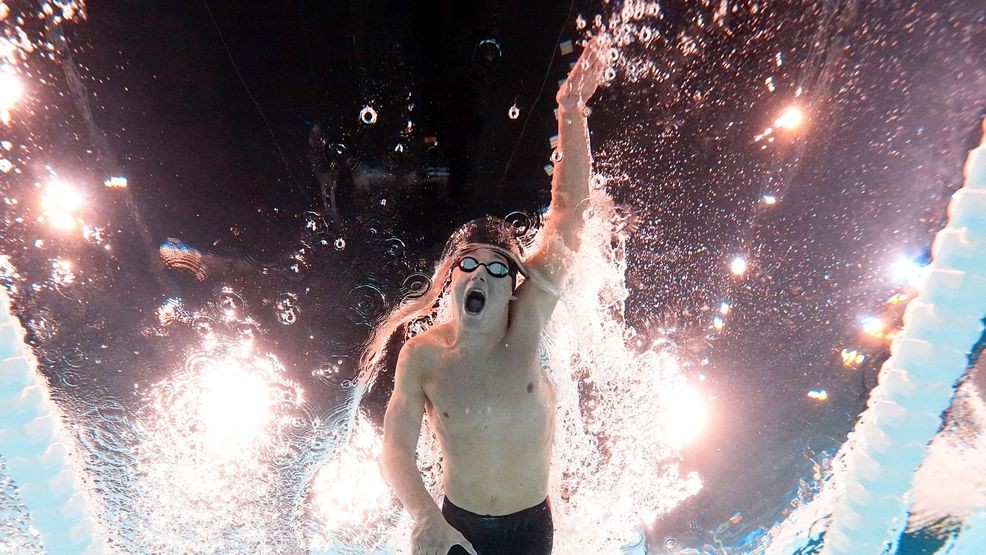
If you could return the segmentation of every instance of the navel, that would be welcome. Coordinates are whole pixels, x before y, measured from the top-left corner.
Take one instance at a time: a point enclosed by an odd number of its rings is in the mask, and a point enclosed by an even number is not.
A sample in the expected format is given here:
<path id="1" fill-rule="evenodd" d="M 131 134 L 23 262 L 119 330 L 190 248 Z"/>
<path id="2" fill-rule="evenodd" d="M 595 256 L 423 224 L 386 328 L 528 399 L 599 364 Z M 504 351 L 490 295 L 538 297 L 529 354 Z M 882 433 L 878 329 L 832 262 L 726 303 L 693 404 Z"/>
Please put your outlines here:
<path id="1" fill-rule="evenodd" d="M 530 382 L 527 387 L 527 391 L 528 393 L 532 393 L 534 388 L 534 384 L 531 382 Z"/>
<path id="2" fill-rule="evenodd" d="M 443 411 L 443 413 L 442 413 L 445 418 L 449 418 L 449 414 L 448 413 Z"/>

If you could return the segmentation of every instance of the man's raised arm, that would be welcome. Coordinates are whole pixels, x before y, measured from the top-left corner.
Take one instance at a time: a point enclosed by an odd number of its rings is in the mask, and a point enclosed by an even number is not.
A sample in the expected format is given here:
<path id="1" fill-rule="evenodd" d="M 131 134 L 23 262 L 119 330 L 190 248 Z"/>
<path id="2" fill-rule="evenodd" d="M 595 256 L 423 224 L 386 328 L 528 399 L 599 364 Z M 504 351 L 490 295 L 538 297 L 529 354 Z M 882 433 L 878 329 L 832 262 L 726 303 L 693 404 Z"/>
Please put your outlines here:
<path id="1" fill-rule="evenodd" d="M 539 251 L 528 259 L 529 266 L 556 289 L 560 286 L 566 272 L 565 250 L 577 251 L 580 246 L 580 236 L 583 225 L 583 212 L 588 207 L 591 158 L 586 113 L 586 103 L 592 96 L 607 65 L 605 57 L 608 44 L 602 37 L 596 37 L 586 44 L 585 49 L 556 95 L 558 106 L 558 150 L 562 158 L 556 161 L 552 179 L 551 205 L 547 216 Z"/>

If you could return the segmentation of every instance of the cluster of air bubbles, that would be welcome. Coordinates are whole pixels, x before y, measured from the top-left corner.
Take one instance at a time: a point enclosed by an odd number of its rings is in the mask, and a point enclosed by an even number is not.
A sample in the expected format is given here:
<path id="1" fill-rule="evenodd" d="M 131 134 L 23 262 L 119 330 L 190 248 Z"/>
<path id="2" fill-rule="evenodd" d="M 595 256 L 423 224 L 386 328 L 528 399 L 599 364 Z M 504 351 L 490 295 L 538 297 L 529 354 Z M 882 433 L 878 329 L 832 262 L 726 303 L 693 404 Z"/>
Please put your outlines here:
<path id="1" fill-rule="evenodd" d="M 288 258 L 283 264 L 284 275 L 288 279 L 295 282 L 300 281 L 310 267 L 309 261 L 311 248 L 303 242 L 295 248 Z"/>
<path id="2" fill-rule="evenodd" d="M 364 124 L 368 125 L 372 125 L 376 123 L 377 119 L 377 113 L 373 107 L 369 106 L 365 106 L 361 111 L 359 117 L 360 121 Z M 337 150 L 338 153 L 338 147 Z"/>
<path id="3" fill-rule="evenodd" d="M 85 240 L 94 245 L 103 245 L 106 240 L 106 229 L 88 225 L 84 225 L 82 229 L 82 235 Z"/>
<path id="4" fill-rule="evenodd" d="M 57 286 L 65 286 L 74 283 L 76 277 L 73 271 L 73 266 L 70 260 L 57 259 L 52 261 L 51 281 Z"/>
<path id="5" fill-rule="evenodd" d="M 289 325 L 296 322 L 300 311 L 298 303 L 297 294 L 286 292 L 281 294 L 275 305 L 275 308 L 277 321 L 284 325 Z"/>
<path id="6" fill-rule="evenodd" d="M 326 233 L 328 225 L 324 217 L 319 213 L 312 211 L 307 211 L 304 215 L 305 221 L 304 226 L 304 230 L 314 235 L 322 235 Z"/>
<path id="7" fill-rule="evenodd" d="M 87 358 L 86 352 L 79 346 L 75 346 L 65 351 L 62 355 L 62 362 L 69 367 L 76 369 L 81 368 L 84 364 Z"/>
<path id="8" fill-rule="evenodd" d="M 164 326 L 177 322 L 190 322 L 192 317 L 184 308 L 181 298 L 169 298 L 156 311 L 159 323 Z"/>
<path id="9" fill-rule="evenodd" d="M 242 320 L 234 323 L 233 327 L 235 336 L 240 338 L 241 341 L 250 342 L 252 341 L 254 337 L 260 334 L 260 325 L 249 316 Z"/>
<path id="10" fill-rule="evenodd" d="M 191 325 L 192 329 L 198 333 L 202 338 L 210 338 L 214 336 L 213 325 L 213 320 L 206 316 L 196 313 L 192 320 Z"/>
<path id="11" fill-rule="evenodd" d="M 134 418 L 140 423 L 140 454 L 129 471 L 138 478 L 133 481 L 135 509 L 140 511 L 148 543 L 141 547 L 152 552 L 174 552 L 190 545 L 211 545 L 224 552 L 236 545 L 270 544 L 271 531 L 279 517 L 266 500 L 274 499 L 280 483 L 271 476 L 270 468 L 287 462 L 280 459 L 293 453 L 293 436 L 298 417 L 304 417 L 302 388 L 284 377 L 284 369 L 273 355 L 255 352 L 240 339 L 218 336 L 204 341 L 168 378 L 157 383 L 141 395 L 139 409 Z"/>
<path id="12" fill-rule="evenodd" d="M 239 318 L 242 313 L 245 302 L 242 297 L 233 291 L 231 287 L 225 286 L 222 290 L 219 297 L 218 304 L 219 311 L 223 319 L 228 322 Z"/>
<path id="13" fill-rule="evenodd" d="M 520 114 L 520 109 L 515 102 L 508 110 L 508 117 L 512 120 L 516 120 Z"/>
<path id="14" fill-rule="evenodd" d="M 344 377 L 350 374 L 355 365 L 353 359 L 348 355 L 339 355 L 335 356 L 330 356 L 328 360 L 313 371 L 311 376 L 329 385 L 340 386 L 342 382 L 348 379 Z"/>

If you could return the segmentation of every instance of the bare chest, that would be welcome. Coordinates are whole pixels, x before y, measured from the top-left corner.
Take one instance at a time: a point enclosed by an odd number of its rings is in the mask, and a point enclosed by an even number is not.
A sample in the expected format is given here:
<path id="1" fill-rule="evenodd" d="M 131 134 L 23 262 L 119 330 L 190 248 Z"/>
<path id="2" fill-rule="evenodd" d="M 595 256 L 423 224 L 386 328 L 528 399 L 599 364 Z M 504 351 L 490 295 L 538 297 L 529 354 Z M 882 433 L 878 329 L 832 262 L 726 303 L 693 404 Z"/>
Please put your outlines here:
<path id="1" fill-rule="evenodd" d="M 448 438 L 467 437 L 478 439 L 503 434 L 514 434 L 527 428 L 542 429 L 553 410 L 553 396 L 548 383 L 542 378 L 534 360 L 520 360 L 506 355 L 489 359 L 450 359 L 442 361 L 433 368 L 429 379 L 424 382 L 424 389 L 429 401 L 429 414 L 441 434 Z"/>

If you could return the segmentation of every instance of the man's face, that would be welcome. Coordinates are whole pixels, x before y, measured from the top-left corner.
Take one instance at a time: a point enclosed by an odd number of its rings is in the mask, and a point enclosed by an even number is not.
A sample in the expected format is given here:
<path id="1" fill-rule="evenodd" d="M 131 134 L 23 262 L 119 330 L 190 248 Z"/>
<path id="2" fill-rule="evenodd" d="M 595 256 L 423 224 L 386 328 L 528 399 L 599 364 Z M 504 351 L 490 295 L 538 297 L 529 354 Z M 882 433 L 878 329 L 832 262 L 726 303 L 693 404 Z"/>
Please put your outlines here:
<path id="1" fill-rule="evenodd" d="M 458 317 L 465 324 L 478 324 L 491 319 L 488 317 L 502 315 L 506 311 L 513 292 L 513 281 L 510 273 L 499 277 L 493 276 L 505 268 L 512 270 L 508 261 L 504 256 L 490 249 L 483 248 L 458 255 L 452 270 L 451 289 L 454 309 Z M 468 271 L 462 267 L 474 269 Z M 467 258 L 474 260 L 463 260 Z"/>

